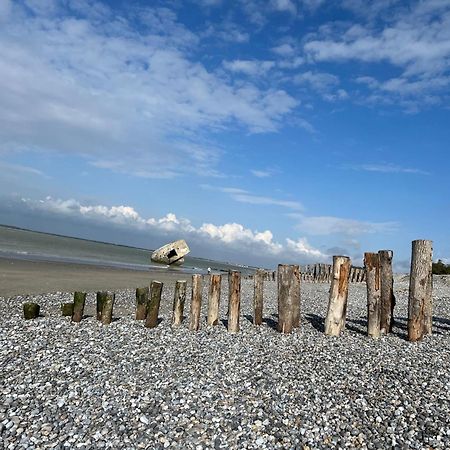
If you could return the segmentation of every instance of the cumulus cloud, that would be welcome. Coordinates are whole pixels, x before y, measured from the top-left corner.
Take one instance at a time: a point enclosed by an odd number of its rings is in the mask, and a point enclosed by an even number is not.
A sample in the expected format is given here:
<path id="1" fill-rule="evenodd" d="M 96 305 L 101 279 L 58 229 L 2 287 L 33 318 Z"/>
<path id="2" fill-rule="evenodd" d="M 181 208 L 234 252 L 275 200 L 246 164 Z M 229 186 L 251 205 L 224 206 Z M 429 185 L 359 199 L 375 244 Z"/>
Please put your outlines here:
<path id="1" fill-rule="evenodd" d="M 100 223 L 104 227 L 106 233 L 109 227 L 118 226 L 131 232 L 136 230 L 162 236 L 166 239 L 175 239 L 181 236 L 194 243 L 200 243 L 204 247 L 221 248 L 228 252 L 233 252 L 239 260 L 244 254 L 247 262 L 255 264 L 259 260 L 270 261 L 274 264 L 281 261 L 301 262 L 323 261 L 328 260 L 329 256 L 310 245 L 306 238 L 292 239 L 287 238 L 285 244 L 276 241 L 271 230 L 252 230 L 239 223 L 229 223 L 218 225 L 211 223 L 204 223 L 196 228 L 189 219 L 179 217 L 172 213 L 160 218 L 144 218 L 131 206 L 124 205 L 112 206 L 84 204 L 74 199 L 63 200 L 47 197 L 39 201 L 26 198 L 21 198 L 21 206 L 28 211 L 35 211 L 47 214 L 49 219 L 53 216 L 63 217 L 64 220 L 75 219 L 90 222 Z"/>

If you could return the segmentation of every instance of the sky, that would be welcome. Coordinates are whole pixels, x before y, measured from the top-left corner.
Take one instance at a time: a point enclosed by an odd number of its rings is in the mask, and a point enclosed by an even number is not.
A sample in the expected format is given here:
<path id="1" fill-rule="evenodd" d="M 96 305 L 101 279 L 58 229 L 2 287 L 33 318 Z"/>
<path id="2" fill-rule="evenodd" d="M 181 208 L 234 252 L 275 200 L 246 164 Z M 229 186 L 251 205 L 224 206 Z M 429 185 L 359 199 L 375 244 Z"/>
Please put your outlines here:
<path id="1" fill-rule="evenodd" d="M 450 139 L 450 0 L 397 1 L 393 0 L 184 0 L 150 1 L 42 0 L 0 1 L 0 223 L 153 249 L 177 238 L 185 238 L 196 256 L 269 267 L 282 263 L 330 262 L 333 255 L 349 255 L 355 265 L 362 265 L 363 252 L 393 249 L 396 270 L 408 271 L 412 239 L 431 239 L 434 243 L 434 258 L 450 262 L 450 165 L 447 155 Z"/>

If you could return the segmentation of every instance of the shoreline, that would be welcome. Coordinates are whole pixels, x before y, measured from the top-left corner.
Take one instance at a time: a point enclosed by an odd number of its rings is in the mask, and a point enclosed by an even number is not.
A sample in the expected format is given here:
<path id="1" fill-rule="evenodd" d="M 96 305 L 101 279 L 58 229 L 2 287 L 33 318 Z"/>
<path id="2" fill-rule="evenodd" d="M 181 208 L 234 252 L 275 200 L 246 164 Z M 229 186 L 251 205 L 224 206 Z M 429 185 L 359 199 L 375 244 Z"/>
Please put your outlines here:
<path id="1" fill-rule="evenodd" d="M 163 268 L 149 271 L 127 269 L 105 266 L 71 263 L 67 262 L 39 261 L 0 257 L 0 297 L 9 297 L 42 294 L 57 292 L 72 292 L 78 290 L 85 291 L 110 290 L 128 289 L 148 285 L 153 279 L 166 283 L 173 283 L 177 280 L 190 280 L 191 273 L 176 272 Z"/>

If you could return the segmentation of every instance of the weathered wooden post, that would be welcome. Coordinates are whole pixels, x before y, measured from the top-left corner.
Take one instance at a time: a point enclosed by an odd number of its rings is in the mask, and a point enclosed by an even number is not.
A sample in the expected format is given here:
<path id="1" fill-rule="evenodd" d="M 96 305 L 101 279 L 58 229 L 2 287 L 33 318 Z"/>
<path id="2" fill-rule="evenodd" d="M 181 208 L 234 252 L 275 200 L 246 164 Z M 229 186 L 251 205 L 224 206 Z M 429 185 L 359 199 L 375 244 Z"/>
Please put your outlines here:
<path id="1" fill-rule="evenodd" d="M 228 325 L 228 332 L 238 332 L 240 328 L 239 324 L 240 318 L 240 301 L 241 279 L 241 273 L 237 271 L 232 271 L 229 275 L 229 282 L 230 290 L 229 288 Z"/>
<path id="2" fill-rule="evenodd" d="M 96 316 L 97 320 L 101 321 L 102 319 L 102 313 L 104 304 L 106 300 L 106 298 L 108 294 L 106 291 L 98 291 L 96 295 Z"/>
<path id="3" fill-rule="evenodd" d="M 106 295 L 104 296 L 102 313 L 101 314 L 101 323 L 104 325 L 108 325 L 112 322 L 113 316 L 113 310 L 115 298 L 115 293 L 105 292 Z"/>
<path id="4" fill-rule="evenodd" d="M 364 270 L 360 268 L 358 268 L 357 282 L 363 282 L 363 278 Z"/>
<path id="5" fill-rule="evenodd" d="M 408 341 L 420 341 L 425 335 L 432 333 L 432 262 L 433 242 L 429 240 L 416 240 L 412 242 L 412 250 L 409 294 L 408 317 Z"/>
<path id="6" fill-rule="evenodd" d="M 219 309 L 221 290 L 221 274 L 212 274 L 210 280 L 209 295 L 208 304 L 208 308 L 207 325 L 217 325 L 219 321 Z"/>
<path id="7" fill-rule="evenodd" d="M 72 319 L 73 322 L 80 322 L 82 319 L 84 314 L 84 310 L 86 295 L 86 293 L 82 292 L 75 292 L 74 295 L 74 305 Z"/>
<path id="8" fill-rule="evenodd" d="M 254 275 L 254 288 L 253 311 L 253 321 L 254 325 L 261 325 L 263 317 L 263 294 L 264 286 L 263 273 L 259 268 Z"/>
<path id="9" fill-rule="evenodd" d="M 61 306 L 61 313 L 63 317 L 72 316 L 73 314 L 73 309 L 74 305 L 73 302 L 69 302 L 71 303 L 62 303 Z"/>
<path id="10" fill-rule="evenodd" d="M 27 302 L 29 303 L 23 303 L 23 312 L 25 320 L 29 320 L 37 318 L 39 315 L 40 310 L 40 306 L 36 303 Z"/>
<path id="11" fill-rule="evenodd" d="M 147 315 L 147 308 L 149 297 L 149 287 L 143 287 L 139 288 L 136 288 L 136 312 L 135 319 L 138 320 L 145 320 Z"/>
<path id="12" fill-rule="evenodd" d="M 345 324 L 347 308 L 348 291 L 351 262 L 350 258 L 345 256 L 333 256 L 332 276 L 329 300 L 327 316 L 325 322 L 325 334 L 331 336 L 338 336 L 344 328 Z"/>
<path id="13" fill-rule="evenodd" d="M 183 320 L 183 315 L 186 296 L 186 287 L 187 283 L 183 280 L 178 280 L 176 283 L 174 295 L 173 309 L 172 326 L 180 326 Z"/>
<path id="14" fill-rule="evenodd" d="M 379 252 L 381 284 L 381 306 L 380 329 L 380 334 L 385 335 L 392 331 L 393 319 L 393 312 L 395 304 L 395 299 L 393 289 L 393 272 L 392 267 L 393 251 L 389 250 L 380 250 Z"/>
<path id="15" fill-rule="evenodd" d="M 191 301 L 190 320 L 189 329 L 192 331 L 196 331 L 200 329 L 201 301 L 202 303 L 202 276 L 197 274 L 192 276 L 192 292 Z"/>
<path id="16" fill-rule="evenodd" d="M 300 286 L 299 265 L 284 265 L 280 264 L 278 267 L 278 330 L 282 333 L 286 334 L 291 332 L 293 328 L 300 326 Z"/>
<path id="17" fill-rule="evenodd" d="M 155 328 L 158 324 L 158 319 L 163 283 L 158 281 L 151 281 L 149 300 L 147 306 L 147 314 L 145 322 L 145 327 L 150 328 Z"/>
<path id="18" fill-rule="evenodd" d="M 365 253 L 364 256 L 365 271 L 366 275 L 367 295 L 368 323 L 368 335 L 374 338 L 378 338 L 380 334 L 381 304 L 381 293 L 380 270 L 380 262 L 378 253 Z"/>

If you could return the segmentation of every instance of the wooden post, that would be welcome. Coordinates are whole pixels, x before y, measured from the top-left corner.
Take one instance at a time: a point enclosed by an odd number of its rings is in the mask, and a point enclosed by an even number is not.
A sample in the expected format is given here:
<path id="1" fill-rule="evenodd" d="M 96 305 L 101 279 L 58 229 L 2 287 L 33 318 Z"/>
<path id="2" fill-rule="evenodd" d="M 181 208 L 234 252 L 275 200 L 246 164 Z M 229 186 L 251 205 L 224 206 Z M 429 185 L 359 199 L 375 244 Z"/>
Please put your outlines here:
<path id="1" fill-rule="evenodd" d="M 192 290 L 191 301 L 190 320 L 189 329 L 192 331 L 198 331 L 200 328 L 201 303 L 202 301 L 202 276 L 197 274 L 192 276 Z"/>
<path id="2" fill-rule="evenodd" d="M 158 319 L 161 296 L 163 285 L 163 283 L 158 281 L 152 281 L 150 288 L 150 295 L 149 300 L 147 306 L 147 314 L 145 322 L 145 327 L 150 328 L 155 328 L 158 324 Z"/>
<path id="3" fill-rule="evenodd" d="M 25 320 L 29 320 L 37 318 L 39 315 L 40 310 L 40 306 L 36 303 L 24 303 L 23 306 L 23 312 Z"/>
<path id="4" fill-rule="evenodd" d="M 292 328 L 300 326 L 300 288 L 299 265 L 284 265 L 280 264 L 278 267 L 278 330 L 282 333 L 286 334 L 291 332 Z"/>
<path id="5" fill-rule="evenodd" d="M 138 320 L 145 320 L 147 315 L 147 307 L 149 296 L 149 287 L 142 287 L 136 289 L 136 312 L 135 319 Z"/>
<path id="6" fill-rule="evenodd" d="M 107 297 L 108 293 L 104 291 L 98 291 L 96 295 L 96 316 L 97 320 L 101 321 L 102 319 L 102 315 L 103 307 Z"/>
<path id="7" fill-rule="evenodd" d="M 378 252 L 380 261 L 381 289 L 381 306 L 380 329 L 381 334 L 385 335 L 392 331 L 393 317 L 393 312 L 395 304 L 395 299 L 393 289 L 393 276 L 392 265 L 393 251 L 389 250 L 381 250 Z"/>
<path id="8" fill-rule="evenodd" d="M 255 273 L 254 278 L 254 289 L 253 312 L 253 321 L 254 325 L 261 325 L 263 317 L 263 298 L 264 282 L 262 272 L 259 268 Z"/>
<path id="9" fill-rule="evenodd" d="M 84 310 L 86 295 L 86 293 L 80 292 L 75 292 L 74 295 L 74 305 L 72 319 L 73 322 L 80 322 L 82 319 L 84 314 Z"/>
<path id="10" fill-rule="evenodd" d="M 219 320 L 219 309 L 221 290 L 221 274 L 213 274 L 210 278 L 209 296 L 208 303 L 208 309 L 207 324 L 214 326 L 218 324 Z"/>
<path id="11" fill-rule="evenodd" d="M 348 294 L 349 280 L 351 265 L 351 261 L 349 257 L 343 256 L 333 256 L 333 276 L 331 282 L 328 310 L 325 322 L 325 334 L 331 336 L 338 336 L 345 327 Z"/>
<path id="12" fill-rule="evenodd" d="M 380 270 L 380 262 L 378 253 L 364 253 L 364 259 L 366 276 L 367 292 L 368 323 L 368 335 L 374 338 L 378 338 L 380 334 L 381 304 L 381 293 Z"/>
<path id="13" fill-rule="evenodd" d="M 112 322 L 113 314 L 113 310 L 115 298 L 115 293 L 113 293 L 105 292 L 103 303 L 103 307 L 101 315 L 101 323 L 104 325 L 108 325 Z"/>
<path id="14" fill-rule="evenodd" d="M 183 320 L 183 315 L 186 296 L 186 287 L 187 283 L 183 280 L 178 280 L 176 283 L 174 295 L 173 309 L 172 326 L 180 326 Z"/>
<path id="15" fill-rule="evenodd" d="M 357 276 L 357 282 L 362 282 L 363 280 L 363 269 L 359 268 L 356 270 L 358 271 Z"/>
<path id="16" fill-rule="evenodd" d="M 241 273 L 237 271 L 231 271 L 229 278 L 229 284 L 230 288 L 229 293 L 229 304 L 228 311 L 229 309 L 228 320 L 228 332 L 238 332 L 240 328 L 239 322 L 240 320 L 240 301 L 241 279 Z"/>
<path id="17" fill-rule="evenodd" d="M 412 250 L 409 295 L 408 320 L 408 340 L 413 341 L 421 340 L 424 336 L 432 333 L 432 262 L 433 242 L 429 240 L 416 240 L 412 242 Z"/>
<path id="18" fill-rule="evenodd" d="M 73 309 L 74 305 L 72 301 L 71 303 L 62 303 L 61 306 L 61 312 L 63 317 L 70 316 L 70 318 L 73 314 Z"/>

